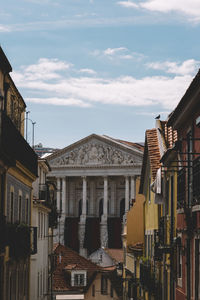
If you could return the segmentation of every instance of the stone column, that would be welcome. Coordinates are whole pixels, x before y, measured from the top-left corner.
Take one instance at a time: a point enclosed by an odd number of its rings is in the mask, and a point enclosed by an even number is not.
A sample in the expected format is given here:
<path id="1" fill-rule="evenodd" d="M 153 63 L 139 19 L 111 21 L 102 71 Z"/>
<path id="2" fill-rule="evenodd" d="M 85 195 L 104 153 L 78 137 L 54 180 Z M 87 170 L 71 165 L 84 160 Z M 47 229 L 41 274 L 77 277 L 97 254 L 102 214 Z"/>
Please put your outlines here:
<path id="1" fill-rule="evenodd" d="M 104 177 L 104 199 L 103 212 L 103 216 L 104 214 L 107 218 L 108 211 L 107 207 L 108 209 L 108 177 Z"/>
<path id="2" fill-rule="evenodd" d="M 57 178 L 57 209 L 59 213 L 60 209 L 60 189 L 61 185 L 60 182 L 60 178 Z"/>
<path id="3" fill-rule="evenodd" d="M 82 214 L 85 218 L 86 216 L 87 200 L 87 183 L 85 175 L 83 178 L 83 190 L 82 205 Z"/>
<path id="4" fill-rule="evenodd" d="M 126 176 L 125 179 L 125 213 L 127 213 L 129 209 L 129 176 Z"/>
<path id="5" fill-rule="evenodd" d="M 107 221 L 107 216 L 108 210 L 107 212 L 108 198 L 108 177 L 104 177 L 104 195 L 103 210 L 103 214 L 101 218 L 101 247 L 103 247 L 107 248 L 108 246 L 108 238 Z"/>
<path id="6" fill-rule="evenodd" d="M 66 179 L 65 177 L 61 179 L 62 181 L 62 207 L 61 205 L 62 211 L 60 221 L 60 243 L 64 245 L 64 228 L 65 224 L 66 208 Z"/>
<path id="7" fill-rule="evenodd" d="M 96 182 L 92 181 L 90 183 L 90 210 L 89 214 L 94 215 L 95 215 L 95 183 Z"/>
<path id="8" fill-rule="evenodd" d="M 136 180 L 134 176 L 131 176 L 131 193 L 130 200 L 131 204 L 133 204 L 133 200 L 134 202 L 136 198 Z"/>
<path id="9" fill-rule="evenodd" d="M 111 215 L 115 215 L 116 213 L 116 182 L 113 180 L 112 179 L 111 186 L 111 197 L 110 201 L 111 199 L 110 207 L 110 211 Z"/>
<path id="10" fill-rule="evenodd" d="M 57 181 L 57 210 L 60 217 L 61 203 L 61 180 L 58 176 Z M 55 243 L 59 243 L 60 241 L 60 218 L 58 218 L 58 226 L 54 231 L 54 235 L 53 242 Z"/>
<path id="11" fill-rule="evenodd" d="M 80 245 L 79 250 L 79 254 L 85 257 L 87 257 L 87 249 L 82 248 L 84 247 L 85 229 L 86 217 L 87 199 L 87 181 L 85 175 L 83 178 L 83 183 L 82 200 L 82 213 L 80 217 L 79 228 L 79 241 Z"/>

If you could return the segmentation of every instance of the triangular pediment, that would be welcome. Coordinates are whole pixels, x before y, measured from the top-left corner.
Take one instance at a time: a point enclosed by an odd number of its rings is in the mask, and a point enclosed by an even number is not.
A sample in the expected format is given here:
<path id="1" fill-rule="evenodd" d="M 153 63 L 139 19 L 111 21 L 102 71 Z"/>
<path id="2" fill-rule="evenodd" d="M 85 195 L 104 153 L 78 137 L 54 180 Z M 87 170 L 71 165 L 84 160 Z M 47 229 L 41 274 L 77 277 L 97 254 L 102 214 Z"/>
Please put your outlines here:
<path id="1" fill-rule="evenodd" d="M 65 166 L 67 167 L 84 166 L 120 165 L 137 165 L 142 163 L 142 151 L 128 145 L 119 142 L 109 137 L 93 134 L 59 151 L 48 157 L 48 161 L 52 167 Z"/>

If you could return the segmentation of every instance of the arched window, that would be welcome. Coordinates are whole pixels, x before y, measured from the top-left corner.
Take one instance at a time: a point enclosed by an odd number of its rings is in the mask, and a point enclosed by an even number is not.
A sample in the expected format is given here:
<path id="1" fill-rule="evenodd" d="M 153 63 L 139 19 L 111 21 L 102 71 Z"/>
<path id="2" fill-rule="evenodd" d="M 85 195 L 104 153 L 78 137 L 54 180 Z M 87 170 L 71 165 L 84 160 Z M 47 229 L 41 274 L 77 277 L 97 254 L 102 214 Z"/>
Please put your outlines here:
<path id="1" fill-rule="evenodd" d="M 120 217 L 121 221 L 123 221 L 123 217 L 125 213 L 125 199 L 123 198 L 120 202 Z"/>
<path id="2" fill-rule="evenodd" d="M 99 204 L 99 217 L 100 219 L 103 213 L 103 199 L 100 199 Z"/>

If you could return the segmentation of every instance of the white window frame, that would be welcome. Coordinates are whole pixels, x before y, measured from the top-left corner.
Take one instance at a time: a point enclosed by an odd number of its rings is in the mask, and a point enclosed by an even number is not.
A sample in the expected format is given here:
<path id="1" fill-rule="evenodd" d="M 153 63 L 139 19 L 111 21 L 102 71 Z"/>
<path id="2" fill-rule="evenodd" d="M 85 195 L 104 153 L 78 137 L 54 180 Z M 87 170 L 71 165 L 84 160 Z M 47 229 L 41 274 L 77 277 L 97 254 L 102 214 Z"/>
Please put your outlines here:
<path id="1" fill-rule="evenodd" d="M 86 286 L 87 284 L 87 271 L 81 270 L 77 270 L 79 271 L 72 271 L 71 274 L 71 285 L 74 286 Z M 82 275 L 84 276 L 84 280 L 83 284 L 75 284 L 75 275 Z"/>

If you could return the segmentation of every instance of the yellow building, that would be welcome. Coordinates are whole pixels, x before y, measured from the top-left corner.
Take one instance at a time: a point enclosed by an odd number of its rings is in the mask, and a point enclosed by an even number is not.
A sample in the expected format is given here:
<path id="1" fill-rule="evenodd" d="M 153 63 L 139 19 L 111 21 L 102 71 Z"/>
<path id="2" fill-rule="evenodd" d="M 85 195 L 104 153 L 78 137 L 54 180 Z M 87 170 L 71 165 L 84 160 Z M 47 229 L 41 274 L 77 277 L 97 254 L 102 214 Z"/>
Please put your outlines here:
<path id="1" fill-rule="evenodd" d="M 140 267 L 140 283 L 144 293 L 145 299 L 166 299 L 164 300 L 174 299 L 174 282 L 176 270 L 175 261 L 175 245 L 174 241 L 176 236 L 176 212 L 177 202 L 176 198 L 177 192 L 177 160 L 172 149 L 177 138 L 176 133 L 166 126 L 167 122 L 156 120 L 156 129 L 146 130 L 145 150 L 141 178 L 140 192 L 145 195 L 144 212 L 145 234 L 145 244 L 143 256 Z"/>
<path id="2" fill-rule="evenodd" d="M 29 299 L 29 271 L 30 255 L 32 251 L 32 237 L 31 220 L 32 198 L 32 184 L 37 175 L 37 156 L 33 150 L 25 140 L 23 136 L 24 132 L 24 114 L 26 106 L 23 99 L 9 74 L 12 69 L 2 49 L 0 47 L 0 167 L 1 174 L 0 181 L 1 202 L 0 209 L 1 217 L 0 231 L 4 234 L 0 234 L 2 240 L 0 241 L 1 249 L 0 274 L 0 280 L 1 284 L 0 291 L 2 300 L 13 299 L 14 296 L 17 300 L 22 298 Z"/>
<path id="3" fill-rule="evenodd" d="M 163 207 L 163 211 L 162 224 L 160 224 L 159 236 L 162 237 L 158 239 L 158 251 L 162 255 L 163 269 L 162 267 L 163 285 L 163 296 L 165 300 L 171 300 L 175 299 L 175 280 L 177 275 L 176 258 L 176 251 L 177 245 L 176 240 L 177 218 L 177 175 L 178 170 L 177 151 L 175 151 L 177 147 L 175 143 L 177 140 L 177 135 L 176 131 L 172 131 L 171 127 L 167 128 L 165 125 L 165 134 L 168 148 L 165 152 L 161 159 L 162 164 L 164 173 L 163 179 L 165 188 L 165 204 Z"/>
<path id="4" fill-rule="evenodd" d="M 145 196 L 144 209 L 144 247 L 143 256 L 140 262 L 140 284 L 143 291 L 143 295 L 145 299 L 161 299 L 162 295 L 162 278 L 163 280 L 161 263 L 162 257 L 158 257 L 158 252 L 156 246 L 160 225 L 160 221 L 163 214 L 163 208 L 164 198 L 162 180 L 163 175 L 160 160 L 166 149 L 164 135 L 163 136 L 164 123 L 157 119 L 156 124 L 156 128 L 146 131 L 145 142 L 145 148 L 143 160 L 143 164 L 141 176 L 140 193 Z"/>
<path id="5" fill-rule="evenodd" d="M 144 207 L 144 196 L 139 194 L 140 178 L 138 177 L 136 178 L 135 193 L 135 198 L 133 202 L 133 205 L 127 214 L 127 219 L 126 224 L 124 228 L 123 239 L 124 258 L 123 279 L 123 299 L 128 299 L 132 298 L 135 299 L 140 296 L 139 279 L 140 258 L 143 254 L 144 234 L 144 217 L 143 219 L 144 213 L 143 214 Z"/>

